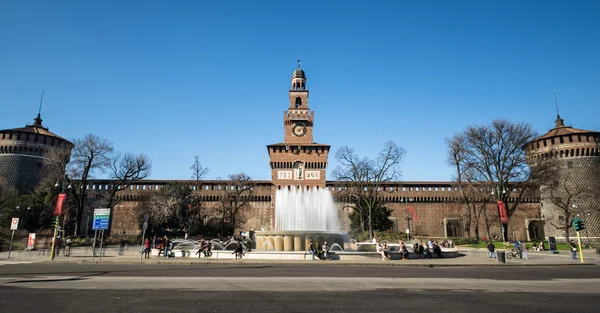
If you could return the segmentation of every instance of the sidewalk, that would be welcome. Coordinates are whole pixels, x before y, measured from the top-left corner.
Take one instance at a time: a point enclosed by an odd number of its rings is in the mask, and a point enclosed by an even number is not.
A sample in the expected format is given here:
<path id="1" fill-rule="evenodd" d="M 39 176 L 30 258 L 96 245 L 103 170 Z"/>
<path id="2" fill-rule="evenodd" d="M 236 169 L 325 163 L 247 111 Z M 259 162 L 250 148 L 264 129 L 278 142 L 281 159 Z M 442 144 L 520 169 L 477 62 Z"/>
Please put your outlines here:
<path id="1" fill-rule="evenodd" d="M 140 259 L 140 254 L 136 253 L 137 248 L 129 248 L 120 256 L 118 247 L 109 246 L 106 250 L 100 261 L 99 257 L 92 258 L 90 247 L 83 247 L 73 248 L 70 257 L 63 256 L 61 251 L 60 255 L 51 261 L 47 250 L 31 251 L 12 251 L 10 259 L 7 259 L 8 252 L 0 252 L 0 265 L 6 264 L 48 262 L 59 263 L 71 263 L 75 264 L 88 263 L 137 264 L 143 263 L 148 264 L 175 264 L 198 265 L 229 265 L 234 264 L 259 265 L 324 265 L 333 266 L 337 265 L 352 266 L 554 266 L 577 265 L 600 265 L 600 256 L 592 250 L 584 251 L 584 263 L 572 259 L 570 252 L 566 251 L 556 254 L 551 254 L 547 252 L 529 252 L 529 259 L 507 259 L 505 264 L 499 263 L 497 259 L 489 259 L 486 249 L 464 248 L 459 248 L 460 257 L 454 258 L 428 259 L 412 259 L 404 261 L 400 260 L 382 260 L 378 258 L 349 260 L 313 260 L 309 258 L 305 260 L 289 259 L 257 259 L 251 258 L 252 251 L 247 254 L 251 257 L 240 259 L 227 259 L 219 258 L 214 255 L 210 258 L 199 258 L 195 257 L 181 258 L 166 258 L 153 256 L 149 259 Z"/>

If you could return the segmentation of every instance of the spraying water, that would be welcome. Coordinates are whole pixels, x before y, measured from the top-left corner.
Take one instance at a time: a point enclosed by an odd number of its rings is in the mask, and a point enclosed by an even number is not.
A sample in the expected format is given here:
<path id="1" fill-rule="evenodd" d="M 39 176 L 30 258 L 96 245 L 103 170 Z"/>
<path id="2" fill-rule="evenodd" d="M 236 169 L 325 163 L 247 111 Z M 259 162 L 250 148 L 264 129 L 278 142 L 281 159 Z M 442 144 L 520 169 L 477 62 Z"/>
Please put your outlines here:
<path id="1" fill-rule="evenodd" d="M 289 190 L 286 188 L 276 191 L 275 214 L 277 230 L 333 231 L 341 231 L 340 218 L 332 196 L 329 190 L 315 188 L 308 190 L 293 188 Z"/>

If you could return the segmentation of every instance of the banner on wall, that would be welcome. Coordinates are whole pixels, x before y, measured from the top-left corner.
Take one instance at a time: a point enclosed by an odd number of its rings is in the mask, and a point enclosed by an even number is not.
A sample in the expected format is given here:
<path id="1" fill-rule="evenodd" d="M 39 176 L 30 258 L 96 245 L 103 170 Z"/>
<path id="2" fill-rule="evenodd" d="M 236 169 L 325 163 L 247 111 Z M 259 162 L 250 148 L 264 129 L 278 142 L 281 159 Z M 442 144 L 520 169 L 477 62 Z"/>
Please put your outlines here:
<path id="1" fill-rule="evenodd" d="M 66 197 L 66 194 L 62 193 L 58 195 L 58 197 L 57 202 L 54 214 L 58 216 L 61 216 L 63 204 Z"/>
<path id="2" fill-rule="evenodd" d="M 502 201 L 498 201 L 498 205 L 501 222 L 504 223 L 504 224 L 508 222 L 508 217 L 504 202 Z"/>

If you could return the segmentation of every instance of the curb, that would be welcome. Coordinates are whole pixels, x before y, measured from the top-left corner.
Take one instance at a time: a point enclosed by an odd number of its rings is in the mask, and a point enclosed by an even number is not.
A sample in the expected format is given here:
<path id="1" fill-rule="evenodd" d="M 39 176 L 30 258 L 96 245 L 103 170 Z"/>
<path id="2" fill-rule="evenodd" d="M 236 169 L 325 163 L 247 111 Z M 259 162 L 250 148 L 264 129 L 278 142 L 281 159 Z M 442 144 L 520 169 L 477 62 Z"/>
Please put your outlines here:
<path id="1" fill-rule="evenodd" d="M 39 263 L 52 264 L 130 264 L 140 265 L 142 264 L 157 265 L 179 265 L 212 266 L 250 265 L 275 266 L 353 266 L 360 267 L 369 266 L 392 267 L 511 267 L 515 266 L 524 267 L 530 267 L 534 266 L 539 267 L 582 266 L 598 266 L 597 264 L 591 263 L 549 263 L 545 264 L 517 263 L 495 263 L 483 264 L 461 263 L 450 264 L 438 263 L 413 263 L 393 262 L 371 263 L 338 262 L 334 261 L 320 262 L 318 261 L 314 262 L 310 261 L 304 262 L 267 262 L 245 261 L 237 261 L 233 260 L 229 262 L 217 261 L 208 261 L 204 262 L 190 261 L 168 261 L 164 260 L 147 262 L 131 261 L 122 261 L 110 260 L 101 262 L 89 260 L 63 261 L 51 261 L 47 260 Z"/>

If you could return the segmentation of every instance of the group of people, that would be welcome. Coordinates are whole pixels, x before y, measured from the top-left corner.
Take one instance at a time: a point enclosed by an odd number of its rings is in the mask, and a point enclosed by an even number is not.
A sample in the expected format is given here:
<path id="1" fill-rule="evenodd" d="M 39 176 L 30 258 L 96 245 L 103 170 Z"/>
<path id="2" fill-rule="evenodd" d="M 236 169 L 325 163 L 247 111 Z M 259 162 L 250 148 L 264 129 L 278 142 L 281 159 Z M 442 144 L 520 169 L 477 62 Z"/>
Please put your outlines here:
<path id="1" fill-rule="evenodd" d="M 441 248 L 441 244 L 430 240 L 426 243 L 422 243 L 416 242 L 412 245 L 412 250 L 415 255 L 417 259 L 432 259 L 434 253 L 440 258 L 444 257 L 443 256 Z M 377 253 L 381 254 L 382 260 L 389 260 L 391 257 L 390 250 L 387 243 L 383 243 L 377 242 L 375 238 L 372 243 L 375 245 Z M 403 240 L 399 241 L 398 250 L 400 253 L 402 260 L 408 260 L 410 257 L 410 252 L 406 244 L 402 241 Z M 449 247 L 448 241 L 444 241 L 444 245 Z"/>
<path id="2" fill-rule="evenodd" d="M 197 257 L 200 258 L 203 254 L 205 258 L 212 256 L 212 251 L 211 253 L 212 248 L 212 244 L 210 241 L 206 240 L 202 237 L 201 238 L 199 242 L 199 250 L 194 254 L 199 256 Z"/>
<path id="3" fill-rule="evenodd" d="M 323 245 L 320 245 L 319 242 L 314 243 L 312 240 L 309 246 L 309 253 L 312 254 L 312 259 L 315 260 L 315 257 L 320 258 L 318 259 L 324 260 L 328 259 L 331 260 L 330 250 L 330 246 L 328 245 L 326 241 L 324 241 Z"/>
<path id="4" fill-rule="evenodd" d="M 513 243 L 514 251 L 513 251 L 518 258 L 523 259 L 528 259 L 528 248 L 526 244 L 516 239 Z M 492 241 L 489 241 L 487 245 L 488 255 L 489 258 L 497 258 L 496 252 L 496 248 Z M 539 243 L 541 244 L 535 249 L 541 248 L 542 250 L 537 250 L 539 251 L 543 251 L 543 247 L 543 243 Z M 535 247 L 535 242 L 534 245 Z"/>
<path id="5" fill-rule="evenodd" d="M 174 245 L 172 241 L 166 236 L 160 237 L 154 236 L 151 244 L 149 237 L 144 242 L 144 248 L 142 252 L 146 258 L 150 258 L 150 254 L 153 247 L 154 248 L 159 249 L 158 256 L 169 257 L 174 256 L 172 250 Z"/>
<path id="6" fill-rule="evenodd" d="M 61 248 L 65 248 L 63 250 L 63 255 L 67 257 L 69 257 L 71 252 L 72 240 L 70 236 L 65 240 L 63 241 L 62 237 L 61 236 L 57 236 L 55 242 L 54 241 L 55 256 L 59 256 Z"/>
<path id="7" fill-rule="evenodd" d="M 421 243 L 417 242 L 413 244 L 413 251 L 416 255 L 417 259 L 432 259 L 434 254 L 439 258 L 444 257 L 442 252 L 441 247 L 454 247 L 454 243 L 450 241 L 444 240 L 440 243 L 433 241 L 430 239 L 426 242 Z"/>

